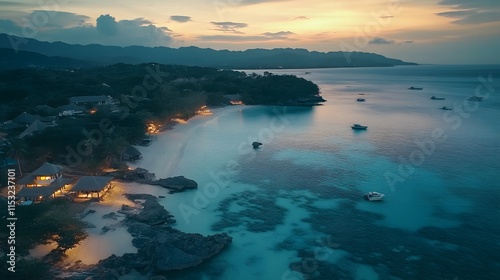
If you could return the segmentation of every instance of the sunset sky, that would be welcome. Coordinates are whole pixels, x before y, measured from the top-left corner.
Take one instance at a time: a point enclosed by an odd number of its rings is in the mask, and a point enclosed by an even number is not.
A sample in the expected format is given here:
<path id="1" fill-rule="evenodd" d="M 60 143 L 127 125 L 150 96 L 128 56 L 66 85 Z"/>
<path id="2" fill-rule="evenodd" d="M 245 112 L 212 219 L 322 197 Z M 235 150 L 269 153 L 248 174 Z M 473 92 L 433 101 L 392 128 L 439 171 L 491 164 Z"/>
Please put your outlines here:
<path id="1" fill-rule="evenodd" d="M 131 0 L 77 0 L 15 1 L 0 1 L 0 33 L 4 33 L 33 38 L 43 41 L 62 41 L 67 43 L 88 44 L 93 43 L 122 46 L 134 45 L 179 47 L 192 45 L 217 49 L 242 50 L 252 48 L 303 48 L 319 51 L 354 51 L 373 52 L 395 58 L 421 63 L 475 64 L 488 63 L 500 63 L 500 0 L 344 0 L 189 0 L 176 1 L 162 0 L 143 1 Z"/>

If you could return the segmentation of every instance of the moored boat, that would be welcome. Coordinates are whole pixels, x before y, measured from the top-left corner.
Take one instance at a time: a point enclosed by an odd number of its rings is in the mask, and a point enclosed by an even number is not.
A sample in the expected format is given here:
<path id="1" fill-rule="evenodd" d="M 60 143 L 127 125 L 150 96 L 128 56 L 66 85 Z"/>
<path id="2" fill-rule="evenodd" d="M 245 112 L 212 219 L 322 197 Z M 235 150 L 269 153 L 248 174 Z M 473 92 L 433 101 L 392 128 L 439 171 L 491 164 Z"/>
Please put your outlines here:
<path id="1" fill-rule="evenodd" d="M 361 102 L 363 102 L 367 99 L 363 98 L 357 98 L 356 101 Z"/>
<path id="2" fill-rule="evenodd" d="M 411 86 L 411 87 L 407 89 L 412 90 L 423 90 L 423 88 L 421 87 L 415 87 Z"/>
<path id="3" fill-rule="evenodd" d="M 444 106 L 439 109 L 446 110 L 451 110 L 453 109 L 445 106 Z"/>
<path id="4" fill-rule="evenodd" d="M 359 130 L 366 130 L 367 128 L 367 126 L 365 126 L 358 124 L 353 124 L 352 127 L 352 129 Z"/>
<path id="5" fill-rule="evenodd" d="M 429 99 L 436 100 L 445 100 L 445 98 L 433 96 Z"/>
<path id="6" fill-rule="evenodd" d="M 375 192 L 368 192 L 362 197 L 366 200 L 371 201 L 382 201 L 385 195 L 381 193 Z"/>

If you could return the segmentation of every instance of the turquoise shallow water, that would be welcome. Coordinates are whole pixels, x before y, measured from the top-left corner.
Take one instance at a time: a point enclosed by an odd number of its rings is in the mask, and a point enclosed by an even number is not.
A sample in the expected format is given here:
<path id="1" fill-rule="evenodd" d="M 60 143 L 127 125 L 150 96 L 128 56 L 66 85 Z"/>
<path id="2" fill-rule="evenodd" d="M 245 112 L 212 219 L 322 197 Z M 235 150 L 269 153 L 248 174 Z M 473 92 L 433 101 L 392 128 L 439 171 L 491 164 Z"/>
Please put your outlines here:
<path id="1" fill-rule="evenodd" d="M 169 279 L 495 279 L 500 269 L 499 213 L 500 179 L 500 91 L 500 66 L 417 66 L 410 67 L 348 69 L 318 69 L 307 75 L 301 70 L 282 70 L 274 73 L 299 75 L 318 84 L 327 103 L 314 108 L 250 106 L 237 107 L 195 127 L 193 135 L 183 145 L 182 159 L 164 175 L 183 175 L 194 179 L 200 183 L 199 191 L 173 195 L 164 200 L 164 206 L 176 216 L 178 229 L 205 234 L 228 232 L 234 239 L 230 248 L 198 268 L 168 275 Z M 361 200 L 366 191 L 381 191 L 387 196 L 383 202 L 372 203 Z M 486 97 L 482 102 L 466 101 L 484 83 L 479 93 Z M 350 127 L 354 122 L 368 125 L 368 131 L 353 131 Z M 249 144 L 255 140 L 265 143 L 259 150 L 252 150 Z M 407 90 L 409 86 L 424 87 L 420 92 Z M 441 106 L 455 107 L 454 111 L 439 110 Z M 430 100 L 433 95 L 447 98 L 443 100 Z M 355 102 L 361 95 L 367 102 Z"/>

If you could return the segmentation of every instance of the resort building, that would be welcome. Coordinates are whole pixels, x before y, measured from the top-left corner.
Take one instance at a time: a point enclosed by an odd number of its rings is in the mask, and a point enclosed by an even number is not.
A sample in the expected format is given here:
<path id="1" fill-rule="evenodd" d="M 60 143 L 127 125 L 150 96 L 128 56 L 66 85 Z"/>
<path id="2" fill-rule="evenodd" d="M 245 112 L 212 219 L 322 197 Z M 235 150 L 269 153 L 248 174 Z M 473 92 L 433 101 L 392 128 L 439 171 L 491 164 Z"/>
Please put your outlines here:
<path id="1" fill-rule="evenodd" d="M 62 166 L 52 164 L 47 162 L 28 175 L 20 179 L 17 184 L 21 187 L 17 194 L 18 197 L 25 201 L 40 201 L 49 198 L 54 197 L 59 194 L 62 194 L 62 190 L 66 188 L 72 181 L 72 179 L 62 177 Z"/>
<path id="2" fill-rule="evenodd" d="M 93 106 L 100 105 L 111 105 L 115 103 L 112 97 L 108 95 L 107 96 L 103 95 L 99 96 L 78 96 L 69 98 L 69 102 L 72 104 L 83 106 L 84 105 L 89 105 Z"/>
<path id="3" fill-rule="evenodd" d="M 72 103 L 73 104 L 65 105 L 61 106 L 57 108 L 58 114 L 60 116 L 69 116 L 80 115 L 84 113 L 85 112 L 85 108 L 80 106 L 78 106 Z"/>
<path id="4" fill-rule="evenodd" d="M 40 120 L 40 118 L 31 114 L 24 112 L 22 113 L 13 119 L 11 120 L 14 122 L 20 125 L 25 125 L 27 126 L 33 123 L 34 121 L 39 120 Z"/>
<path id="5" fill-rule="evenodd" d="M 8 120 L 10 121 L 7 121 L 2 124 L 1 123 L 0 130 L 3 131 L 10 131 L 18 129 L 21 127 L 25 127 L 17 123 L 12 121 L 13 120 Z"/>
<path id="6" fill-rule="evenodd" d="M 44 117 L 37 115 L 33 115 L 26 112 L 23 112 L 13 119 L 12 118 L 12 123 L 15 123 L 21 126 L 27 127 L 33 123 L 33 122 L 38 121 L 42 122 L 48 125 L 54 125 L 54 118 L 50 117 Z"/>
<path id="7" fill-rule="evenodd" d="M 112 187 L 112 181 L 113 177 L 107 176 L 82 176 L 75 184 L 70 191 L 75 193 L 76 198 L 102 198 Z"/>
<path id="8" fill-rule="evenodd" d="M 23 138 L 27 136 L 31 136 L 36 133 L 41 132 L 47 128 L 47 127 L 48 126 L 39 120 L 37 119 L 27 128 L 17 137 L 22 138 Z"/>
<path id="9" fill-rule="evenodd" d="M 57 109 L 54 108 L 50 106 L 46 105 L 37 105 L 36 104 L 35 109 L 38 113 L 40 113 L 44 115 L 54 116 L 57 115 Z"/>

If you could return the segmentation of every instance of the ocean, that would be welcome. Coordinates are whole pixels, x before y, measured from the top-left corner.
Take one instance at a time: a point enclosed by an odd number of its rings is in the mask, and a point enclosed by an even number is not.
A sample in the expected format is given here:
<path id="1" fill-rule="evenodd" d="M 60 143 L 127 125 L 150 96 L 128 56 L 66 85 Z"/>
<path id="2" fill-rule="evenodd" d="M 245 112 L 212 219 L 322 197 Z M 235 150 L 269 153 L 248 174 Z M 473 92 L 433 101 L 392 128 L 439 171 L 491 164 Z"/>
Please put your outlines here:
<path id="1" fill-rule="evenodd" d="M 159 178 L 181 175 L 199 182 L 199 190 L 171 195 L 159 201 L 177 218 L 176 228 L 188 232 L 207 234 L 226 232 L 234 238 L 232 244 L 217 256 L 192 269 L 166 274 L 168 279 L 274 279 L 278 280 L 327 279 L 496 279 L 500 270 L 500 117 L 500 65 L 460 66 L 421 65 L 384 68 L 319 69 L 305 70 L 267 70 L 273 73 L 297 75 L 318 84 L 322 95 L 327 101 L 323 106 L 307 107 L 240 106 L 214 110 L 213 116 L 199 116 L 169 132 L 171 141 L 158 154 L 166 163 L 153 170 Z M 371 190 L 386 194 L 383 202 L 366 202 L 362 196 Z M 369 126 L 365 132 L 351 129 L 353 123 Z M 254 140 L 264 143 L 259 149 L 252 149 L 251 144 Z M 482 101 L 470 100 L 471 95 L 482 97 Z M 420 90 L 408 90 L 411 86 L 424 88 Z M 365 102 L 357 102 L 356 98 L 366 98 Z M 445 100 L 431 100 L 432 95 Z M 444 105 L 453 110 L 441 110 Z"/>

